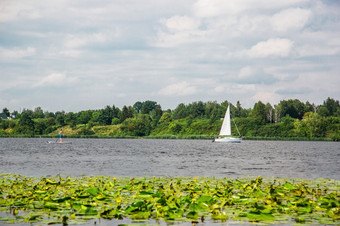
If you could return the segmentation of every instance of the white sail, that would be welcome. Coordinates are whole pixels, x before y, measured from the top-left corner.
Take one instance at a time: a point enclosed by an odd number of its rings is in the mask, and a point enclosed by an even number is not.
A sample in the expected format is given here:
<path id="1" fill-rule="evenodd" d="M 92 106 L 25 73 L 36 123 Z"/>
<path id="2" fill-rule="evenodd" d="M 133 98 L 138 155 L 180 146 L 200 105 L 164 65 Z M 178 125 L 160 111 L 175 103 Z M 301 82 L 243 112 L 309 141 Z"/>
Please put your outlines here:
<path id="1" fill-rule="evenodd" d="M 230 109 L 228 105 L 228 107 L 224 118 L 220 132 L 219 136 L 231 136 L 231 130 L 230 113 Z"/>
<path id="2" fill-rule="evenodd" d="M 232 143 L 241 143 L 242 139 L 237 127 L 235 121 L 234 122 L 236 128 L 240 136 L 241 137 L 236 138 L 231 136 L 231 129 L 230 110 L 230 106 L 228 106 L 224 119 L 222 125 L 220 132 L 220 136 L 218 139 L 214 139 L 213 142 Z M 225 137 L 220 137 L 222 136 L 227 136 Z"/>

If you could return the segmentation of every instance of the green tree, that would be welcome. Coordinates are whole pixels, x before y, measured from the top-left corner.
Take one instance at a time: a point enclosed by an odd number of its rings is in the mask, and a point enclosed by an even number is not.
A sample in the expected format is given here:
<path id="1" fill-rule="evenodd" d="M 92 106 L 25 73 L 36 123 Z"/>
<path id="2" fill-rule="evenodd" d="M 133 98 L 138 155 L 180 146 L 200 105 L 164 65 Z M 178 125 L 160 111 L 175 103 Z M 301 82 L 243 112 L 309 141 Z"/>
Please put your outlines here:
<path id="1" fill-rule="evenodd" d="M 330 113 L 327 107 L 325 106 L 320 106 L 317 111 L 318 114 L 323 117 L 326 117 L 330 115 Z"/>
<path id="2" fill-rule="evenodd" d="M 325 124 L 323 123 L 323 119 L 319 114 L 311 112 L 307 112 L 304 116 L 304 120 L 295 123 L 295 128 L 296 126 L 297 133 L 299 136 L 314 137 L 324 137 L 326 132 L 325 128 Z"/>
<path id="3" fill-rule="evenodd" d="M 140 114 L 136 116 L 138 117 L 132 118 L 126 118 L 122 124 L 121 127 L 121 129 L 123 133 L 124 134 L 132 136 L 147 136 L 150 134 L 151 130 L 150 120 L 149 115 L 145 114 Z"/>
<path id="4" fill-rule="evenodd" d="M 205 113 L 205 104 L 201 101 L 197 101 L 199 102 L 194 102 L 188 105 L 189 116 L 190 114 L 192 118 L 203 118 Z"/>
<path id="5" fill-rule="evenodd" d="M 19 118 L 19 123 L 18 132 L 23 134 L 30 135 L 34 135 L 34 121 L 32 119 L 32 112 L 30 111 L 24 111 L 21 115 L 20 120 Z"/>
<path id="6" fill-rule="evenodd" d="M 258 101 L 254 106 L 254 107 L 251 113 L 252 117 L 257 118 L 261 121 L 266 122 L 267 116 L 266 105 L 260 101 Z"/>
<path id="7" fill-rule="evenodd" d="M 314 107 L 315 105 L 310 103 L 308 100 L 305 104 L 305 107 L 304 112 L 314 112 Z"/>
<path id="8" fill-rule="evenodd" d="M 220 116 L 219 111 L 220 105 L 215 101 L 213 102 L 209 102 L 205 104 L 205 113 L 204 113 L 206 118 L 210 119 L 211 124 L 212 123 L 215 122 L 215 121 L 220 119 Z"/>
<path id="9" fill-rule="evenodd" d="M 63 126 L 65 125 L 65 116 L 63 114 L 59 114 L 59 116 L 58 114 L 55 120 L 58 124 L 58 125 Z"/>
<path id="10" fill-rule="evenodd" d="M 176 135 L 180 133 L 182 129 L 182 125 L 177 122 L 174 122 L 170 124 L 169 129 L 170 129 L 172 133 Z"/>
<path id="11" fill-rule="evenodd" d="M 32 117 L 33 118 L 37 119 L 38 118 L 44 118 L 45 116 L 45 115 L 41 107 L 36 107 L 33 112 Z"/>
<path id="12" fill-rule="evenodd" d="M 148 100 L 148 101 L 143 102 L 141 110 L 142 115 L 143 114 L 149 114 L 152 110 L 156 108 L 157 104 L 157 102 Z"/>
<path id="13" fill-rule="evenodd" d="M 137 113 L 140 113 L 143 105 L 143 103 L 139 101 L 137 101 L 133 106 L 133 107 Z"/>
<path id="14" fill-rule="evenodd" d="M 6 114 L 7 117 L 10 117 L 10 113 L 8 109 L 7 108 L 3 108 L 2 113 Z"/>
<path id="15" fill-rule="evenodd" d="M 168 126 L 171 122 L 172 121 L 171 114 L 167 112 L 164 112 L 161 117 L 159 121 L 159 123 L 163 125 Z"/>
<path id="16" fill-rule="evenodd" d="M 184 118 L 188 116 L 188 113 L 186 105 L 183 103 L 182 103 L 178 105 L 173 112 L 173 118 L 176 119 L 180 119 Z"/>
<path id="17" fill-rule="evenodd" d="M 240 102 L 241 101 L 237 101 L 235 110 L 234 111 L 234 117 L 242 117 L 242 108 Z"/>
<path id="18" fill-rule="evenodd" d="M 95 123 L 98 122 L 99 122 L 99 118 L 101 113 L 99 112 L 101 111 L 93 111 L 92 114 L 91 121 Z"/>
<path id="19" fill-rule="evenodd" d="M 272 123 L 273 121 L 274 114 L 274 110 L 270 103 L 267 103 L 265 106 L 266 118 L 266 122 L 268 122 Z"/>
<path id="20" fill-rule="evenodd" d="M 47 127 L 46 124 L 46 120 L 39 118 L 40 119 L 36 119 L 34 127 L 34 134 L 43 135 L 46 131 Z"/>
<path id="21" fill-rule="evenodd" d="M 284 100 L 280 101 L 279 106 L 280 106 L 279 109 L 278 113 L 280 114 L 280 117 L 283 117 L 288 115 L 293 118 L 303 119 L 302 118 L 305 112 L 305 104 L 300 101 L 296 99 L 294 100 L 290 99 L 288 100 Z"/>
<path id="22" fill-rule="evenodd" d="M 152 111 L 151 110 L 149 114 L 152 121 L 152 127 L 156 127 L 156 126 L 162 115 L 162 113 L 163 113 L 160 105 L 156 105 L 156 106 Z"/>
<path id="23" fill-rule="evenodd" d="M 100 114 L 98 118 L 98 122 L 103 125 L 111 125 L 112 121 L 113 117 L 114 119 L 114 114 L 113 110 L 110 106 L 106 106 L 106 108 L 101 110 L 100 109 Z"/>
<path id="24" fill-rule="evenodd" d="M 113 118 L 120 118 L 121 110 L 117 107 L 114 105 L 112 107 L 113 114 Z"/>
<path id="25" fill-rule="evenodd" d="M 75 128 L 77 123 L 77 115 L 75 113 L 71 112 L 67 113 L 65 116 L 65 120 L 66 124 L 70 125 L 72 127 L 70 128 Z"/>
<path id="26" fill-rule="evenodd" d="M 77 119 L 77 120 L 79 124 L 86 124 L 90 121 L 92 114 L 90 111 L 81 111 L 81 112 L 77 114 L 79 115 Z"/>
<path id="27" fill-rule="evenodd" d="M 124 105 L 122 109 L 122 111 L 120 117 L 120 121 L 123 122 L 128 118 L 132 118 L 133 116 L 133 111 L 134 111 L 132 107 L 130 106 L 128 107 Z"/>
<path id="28" fill-rule="evenodd" d="M 338 111 L 338 108 L 340 108 L 340 105 L 338 100 L 336 101 L 333 99 L 329 97 L 323 102 L 323 106 L 326 107 L 329 113 L 329 114 L 325 116 L 335 116 L 337 111 Z"/>

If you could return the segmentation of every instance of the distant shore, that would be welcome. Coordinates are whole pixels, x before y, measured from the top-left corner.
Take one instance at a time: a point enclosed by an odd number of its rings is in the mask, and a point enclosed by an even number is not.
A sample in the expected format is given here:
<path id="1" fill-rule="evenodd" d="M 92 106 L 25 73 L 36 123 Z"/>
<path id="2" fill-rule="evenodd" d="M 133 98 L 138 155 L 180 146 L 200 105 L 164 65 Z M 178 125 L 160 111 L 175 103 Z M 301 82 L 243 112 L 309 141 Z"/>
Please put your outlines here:
<path id="1" fill-rule="evenodd" d="M 93 139 L 191 139 L 210 140 L 218 136 L 200 135 L 169 135 L 147 136 L 142 137 L 132 136 L 111 136 L 91 135 L 72 135 L 68 136 L 64 136 L 63 135 L 64 139 L 70 138 Z M 337 142 L 330 138 L 318 137 L 311 137 L 313 138 L 307 137 L 243 137 L 242 136 L 243 140 L 257 140 L 280 141 L 323 141 L 332 142 L 330 141 Z M 0 138 L 57 138 L 56 136 L 46 135 L 35 135 L 31 136 L 29 135 L 0 135 Z"/>

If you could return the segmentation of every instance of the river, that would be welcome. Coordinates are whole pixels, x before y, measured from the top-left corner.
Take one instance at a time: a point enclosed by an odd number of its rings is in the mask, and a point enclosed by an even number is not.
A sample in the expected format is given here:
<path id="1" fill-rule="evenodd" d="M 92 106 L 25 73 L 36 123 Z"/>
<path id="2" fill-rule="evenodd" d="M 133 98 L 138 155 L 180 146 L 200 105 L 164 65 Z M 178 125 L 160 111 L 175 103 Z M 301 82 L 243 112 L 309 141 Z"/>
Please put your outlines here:
<path id="1" fill-rule="evenodd" d="M 239 144 L 214 143 L 209 140 L 174 140 L 152 139 L 65 139 L 65 144 L 47 143 L 52 139 L 40 138 L 0 138 L 0 173 L 13 173 L 28 176 L 53 176 L 59 174 L 65 176 L 99 175 L 137 177 L 167 176 L 171 177 L 182 176 L 225 177 L 235 178 L 253 176 L 289 178 L 303 178 L 310 179 L 321 178 L 340 179 L 340 143 L 334 142 L 273 141 L 249 141 L 245 140 Z"/>

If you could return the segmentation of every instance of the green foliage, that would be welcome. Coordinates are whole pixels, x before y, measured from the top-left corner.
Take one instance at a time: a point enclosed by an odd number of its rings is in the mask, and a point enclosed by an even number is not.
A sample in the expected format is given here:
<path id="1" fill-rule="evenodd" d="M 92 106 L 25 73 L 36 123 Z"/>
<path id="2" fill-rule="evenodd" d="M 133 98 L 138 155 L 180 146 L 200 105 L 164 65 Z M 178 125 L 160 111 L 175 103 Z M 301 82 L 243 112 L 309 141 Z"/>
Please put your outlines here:
<path id="1" fill-rule="evenodd" d="M 68 135 L 79 135 L 86 136 L 90 135 L 107 136 L 161 136 L 165 135 L 186 137 L 193 136 L 213 136 L 218 134 L 227 106 L 230 105 L 232 117 L 236 122 L 243 137 L 258 137 L 265 138 L 274 137 L 279 138 L 283 137 L 288 138 L 296 137 L 309 139 L 324 138 L 339 141 L 340 126 L 340 110 L 339 101 L 329 98 L 319 107 L 307 101 L 305 104 L 298 100 L 282 100 L 274 109 L 269 103 L 265 104 L 260 101 L 254 104 L 253 109 L 244 109 L 238 100 L 235 106 L 226 100 L 220 104 L 215 101 L 206 103 L 199 101 L 188 104 L 181 103 L 173 110 L 163 111 L 160 105 L 153 101 L 137 102 L 132 106 L 124 106 L 121 110 L 113 105 L 97 110 L 87 110 L 76 113 L 60 111 L 55 113 L 45 112 L 39 107 L 32 110 L 24 109 L 21 115 L 17 112 L 10 113 L 7 108 L 2 109 L 6 115 L 16 116 L 14 120 L 1 119 L 0 124 L 1 136 L 22 135 L 26 136 L 43 135 L 57 135 L 58 128 L 69 126 L 71 130 L 64 132 Z M 89 129 L 101 126 L 108 126 L 110 132 L 106 132 L 102 129 Z M 232 135 L 238 135 L 233 124 L 232 126 Z M 80 125 L 87 125 L 84 129 Z"/>
<path id="2" fill-rule="evenodd" d="M 251 117 L 257 118 L 261 121 L 266 121 L 267 115 L 266 109 L 266 105 L 260 101 L 258 101 L 254 106 L 254 107 L 251 114 L 253 116 Z"/>
<path id="3" fill-rule="evenodd" d="M 339 111 L 340 107 L 340 104 L 338 99 L 337 101 L 329 97 L 323 102 L 323 106 L 321 107 L 325 107 L 327 110 L 328 114 L 326 115 L 321 115 L 324 116 L 336 116 Z"/>
<path id="4" fill-rule="evenodd" d="M 91 135 L 95 134 L 93 130 L 89 127 L 85 126 L 84 126 L 78 131 L 77 135 Z"/>
<path id="5" fill-rule="evenodd" d="M 139 114 L 137 117 L 133 118 L 129 118 L 125 120 L 122 124 L 121 129 L 124 134 L 132 136 L 147 136 L 150 134 L 151 130 L 150 120 L 149 115 L 145 114 Z"/>
<path id="6" fill-rule="evenodd" d="M 262 224 L 288 224 L 303 223 L 311 225 L 319 224 L 336 225 L 340 223 L 339 211 L 340 203 L 339 195 L 340 189 L 339 181 L 326 179 L 310 180 L 270 178 L 257 177 L 232 179 L 228 178 L 188 177 L 118 178 L 107 176 L 75 177 L 76 178 L 58 176 L 37 178 L 10 174 L 1 174 L 0 179 L 1 194 L 0 199 L 1 211 L 6 212 L 5 217 L 0 217 L 0 223 L 39 224 L 61 224 L 65 225 L 82 224 L 89 224 L 89 220 L 98 219 L 112 220 L 111 224 L 118 224 L 119 220 L 142 220 L 147 225 L 152 218 L 162 224 L 175 224 L 187 221 L 194 224 L 199 223 L 247 224 L 251 223 Z"/>
<path id="7" fill-rule="evenodd" d="M 80 115 L 76 118 L 78 118 L 78 124 L 87 124 L 90 120 L 92 116 L 92 112 L 90 111 L 81 111 L 81 112 L 77 114 Z"/>
<path id="8" fill-rule="evenodd" d="M 304 119 L 301 121 L 296 121 L 295 124 L 296 132 L 298 136 L 305 137 L 324 137 L 326 132 L 325 123 L 323 122 L 323 118 L 316 113 L 309 112 L 304 115 Z"/>
<path id="9" fill-rule="evenodd" d="M 301 119 L 305 112 L 305 104 L 300 101 L 296 99 L 294 100 L 290 99 L 288 100 L 284 100 L 280 101 L 279 105 L 279 109 L 280 109 L 278 113 L 280 114 L 280 117 L 291 116 L 289 117 Z"/>
<path id="10" fill-rule="evenodd" d="M 134 111 L 132 107 L 130 105 L 129 107 L 125 106 L 122 109 L 122 111 L 120 115 L 120 118 L 121 122 L 124 122 L 126 119 L 131 118 L 133 117 L 133 113 Z"/>

